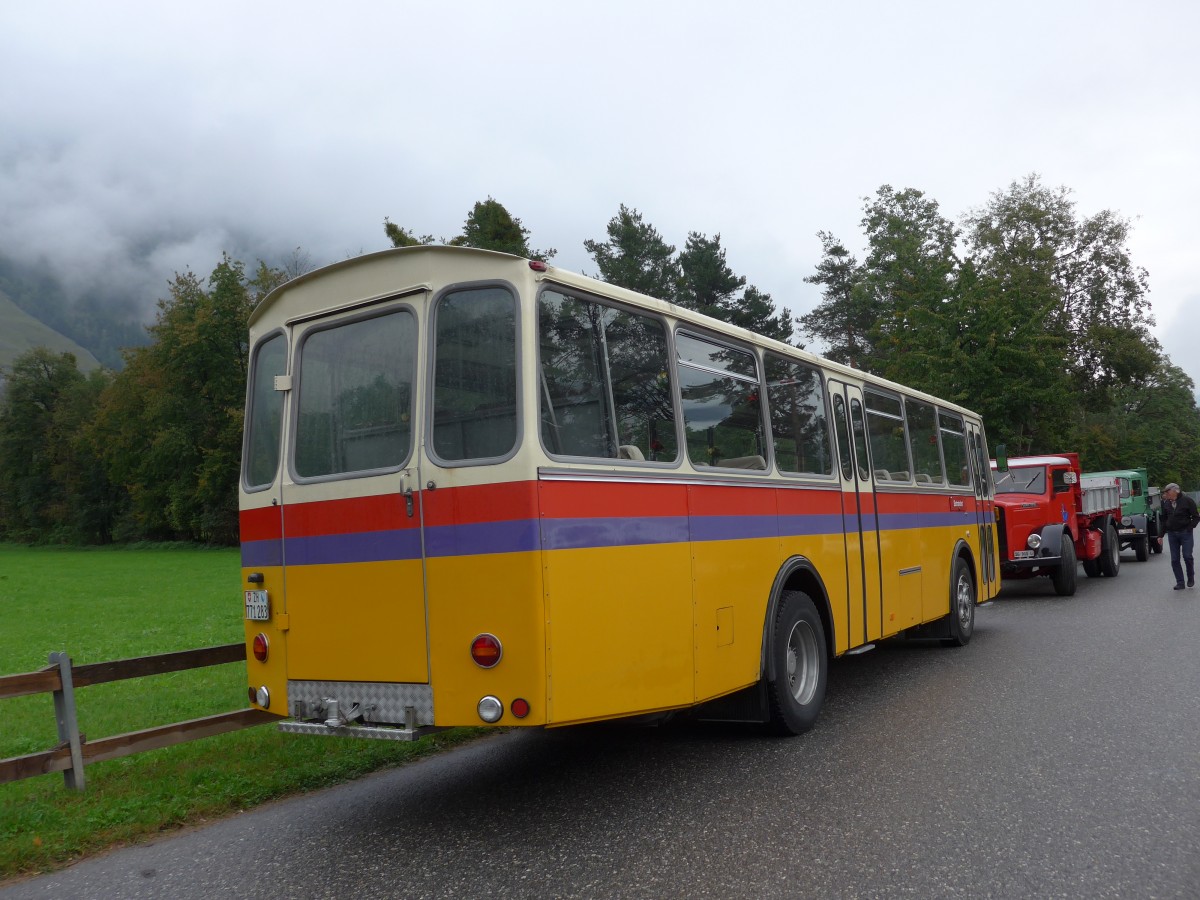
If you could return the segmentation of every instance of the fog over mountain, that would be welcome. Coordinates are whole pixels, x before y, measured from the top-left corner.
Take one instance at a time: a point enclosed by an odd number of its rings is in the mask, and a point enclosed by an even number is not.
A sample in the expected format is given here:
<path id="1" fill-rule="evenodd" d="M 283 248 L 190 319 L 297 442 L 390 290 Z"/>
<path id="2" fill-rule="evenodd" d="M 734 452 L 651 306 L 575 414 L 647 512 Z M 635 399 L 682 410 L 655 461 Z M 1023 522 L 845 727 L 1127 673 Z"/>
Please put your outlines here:
<path id="1" fill-rule="evenodd" d="M 742 8 L 704 0 L 571 6 L 536 2 L 513 9 L 473 0 L 455 4 L 244 4 L 215 0 L 200 7 L 119 0 L 109 4 L 0 4 L 0 257 L 33 279 L 48 271 L 79 309 L 117 309 L 149 322 L 175 271 L 210 272 L 224 251 L 245 260 L 283 261 L 299 246 L 318 265 L 384 247 L 383 217 L 421 234 L 456 235 L 473 203 L 494 196 L 529 229 L 532 246 L 558 248 L 557 266 L 595 272 L 582 241 L 599 237 L 622 202 L 640 211 L 673 245 L 682 246 L 690 230 L 720 235 L 732 268 L 798 315 L 819 302 L 819 290 L 803 282 L 820 260 L 819 230 L 831 231 L 861 256 L 862 199 L 885 184 L 924 191 L 954 220 L 1029 173 L 1073 189 L 1082 215 L 1110 208 L 1135 221 L 1131 247 L 1136 264 L 1148 268 L 1159 337 L 1174 360 L 1200 381 L 1195 211 L 1200 207 L 1200 83 L 1193 64 L 1200 4 L 1179 0 L 1135 7 L 1112 0 L 1056 4 L 1017 0 L 1001 7 L 871 2 L 819 7 L 773 1 Z"/>

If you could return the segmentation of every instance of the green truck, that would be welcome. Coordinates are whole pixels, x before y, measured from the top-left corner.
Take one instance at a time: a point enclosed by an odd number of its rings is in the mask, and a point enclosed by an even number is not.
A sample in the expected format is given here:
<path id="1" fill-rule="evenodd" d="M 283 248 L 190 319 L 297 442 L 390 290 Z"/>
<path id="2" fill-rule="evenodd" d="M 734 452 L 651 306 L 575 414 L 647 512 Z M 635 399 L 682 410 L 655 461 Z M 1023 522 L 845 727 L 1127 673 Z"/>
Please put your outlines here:
<path id="1" fill-rule="evenodd" d="M 1152 498 L 1157 499 L 1157 488 L 1150 488 L 1146 468 L 1137 468 L 1102 472 L 1086 473 L 1084 478 L 1096 476 L 1113 477 L 1119 480 L 1121 503 L 1121 519 L 1118 530 L 1121 549 L 1132 548 L 1138 561 L 1146 561 L 1151 553 L 1161 553 L 1162 549 L 1158 542 L 1161 532 L 1158 506 L 1152 503 Z"/>

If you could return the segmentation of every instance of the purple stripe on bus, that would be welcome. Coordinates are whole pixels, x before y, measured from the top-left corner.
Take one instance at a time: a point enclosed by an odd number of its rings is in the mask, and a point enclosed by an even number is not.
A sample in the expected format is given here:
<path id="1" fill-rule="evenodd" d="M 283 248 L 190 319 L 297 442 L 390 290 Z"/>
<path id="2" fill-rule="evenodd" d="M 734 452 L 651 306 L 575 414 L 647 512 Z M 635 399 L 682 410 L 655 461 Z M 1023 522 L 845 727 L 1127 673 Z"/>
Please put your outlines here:
<path id="1" fill-rule="evenodd" d="M 798 536 L 810 536 L 830 534 L 840 534 L 843 528 L 843 520 L 841 514 L 813 514 L 809 515 L 782 515 L 778 517 L 780 535 L 789 537 Z"/>
<path id="2" fill-rule="evenodd" d="M 286 565 L 319 565 L 323 564 L 411 560 L 420 558 L 420 534 L 414 529 L 375 531 L 285 539 Z"/>
<path id="3" fill-rule="evenodd" d="M 542 524 L 544 548 L 548 550 L 640 545 L 684 542 L 688 540 L 688 521 L 686 517 L 642 517 L 628 518 L 545 519 Z"/>
<path id="4" fill-rule="evenodd" d="M 975 513 L 951 512 L 942 513 L 916 513 L 880 514 L 880 528 L 885 531 L 892 530 L 905 530 L 953 526 L 967 526 L 976 524 Z"/>
<path id="5" fill-rule="evenodd" d="M 241 565 L 245 568 L 277 567 L 282 565 L 282 541 L 277 539 L 255 541 L 246 541 L 241 544 Z"/>
<path id="6" fill-rule="evenodd" d="M 493 522 L 477 523 L 466 525 L 430 527 L 426 531 L 426 552 L 429 557 L 440 557 L 534 551 L 539 547 L 538 525 L 535 519 Z"/>
<path id="7" fill-rule="evenodd" d="M 577 549 L 702 541 L 716 541 L 840 534 L 843 526 L 841 514 L 816 514 L 808 515 L 754 516 L 659 517 L 542 519 L 540 537 L 546 550 Z M 411 529 L 351 533 L 286 539 L 287 564 L 310 565 L 420 559 L 419 531 Z M 538 520 L 528 519 L 430 528 L 426 530 L 426 553 L 430 558 L 534 551 L 539 548 Z M 956 511 L 936 513 L 896 513 L 879 515 L 880 529 L 886 532 L 974 524 L 974 515 Z M 243 542 L 241 550 L 243 567 L 281 566 L 284 543 L 277 540 Z M 863 517 L 864 529 L 873 532 L 873 516 Z"/>
<path id="8" fill-rule="evenodd" d="M 777 516 L 705 516 L 691 518 L 691 539 L 699 541 L 714 541 L 762 538 L 777 538 L 779 534 L 779 521 Z"/>

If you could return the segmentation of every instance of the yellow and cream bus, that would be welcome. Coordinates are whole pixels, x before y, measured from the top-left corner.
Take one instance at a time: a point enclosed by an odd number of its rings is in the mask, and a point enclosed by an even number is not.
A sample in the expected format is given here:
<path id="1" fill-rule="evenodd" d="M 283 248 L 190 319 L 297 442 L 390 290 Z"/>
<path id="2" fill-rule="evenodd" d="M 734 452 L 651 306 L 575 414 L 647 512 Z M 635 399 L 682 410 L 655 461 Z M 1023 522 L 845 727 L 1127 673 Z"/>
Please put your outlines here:
<path id="1" fill-rule="evenodd" d="M 982 422 L 970 411 L 658 300 L 526 259 L 481 250 L 434 246 L 391 250 L 345 261 L 298 278 L 269 294 L 250 319 L 251 362 L 240 498 L 250 702 L 283 718 L 284 731 L 409 739 L 447 725 L 556 726 L 693 709 L 709 718 L 768 722 L 782 734 L 811 728 L 823 702 L 830 660 L 893 636 L 922 636 L 961 646 L 972 636 L 976 606 L 999 591 L 989 459 Z"/>

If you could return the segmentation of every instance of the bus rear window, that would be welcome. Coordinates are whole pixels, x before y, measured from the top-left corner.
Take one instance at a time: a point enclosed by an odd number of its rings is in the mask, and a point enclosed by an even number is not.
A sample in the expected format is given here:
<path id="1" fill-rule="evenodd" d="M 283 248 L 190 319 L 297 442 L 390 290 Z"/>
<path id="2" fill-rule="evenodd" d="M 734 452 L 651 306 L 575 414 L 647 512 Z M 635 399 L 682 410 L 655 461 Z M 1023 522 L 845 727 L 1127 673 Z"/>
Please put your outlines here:
<path id="1" fill-rule="evenodd" d="M 443 461 L 481 460 L 503 458 L 515 449 L 517 437 L 516 301 L 509 291 L 498 286 L 451 292 L 442 297 L 435 310 L 435 347 L 433 401 L 433 451 Z"/>
<path id="2" fill-rule="evenodd" d="M 411 312 L 400 311 L 381 316 L 345 322 L 309 333 L 300 348 L 300 375 L 294 468 L 298 477 L 309 478 L 400 467 L 407 460 L 411 447 L 411 401 L 415 367 L 416 325 Z"/>

